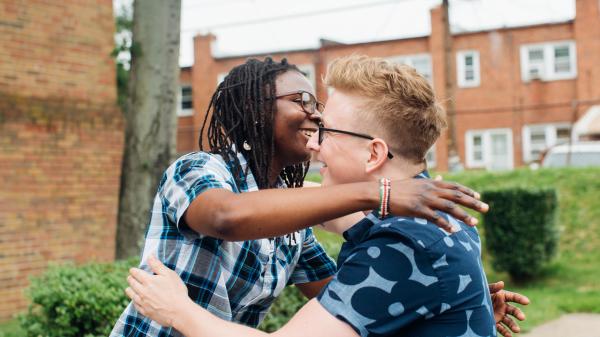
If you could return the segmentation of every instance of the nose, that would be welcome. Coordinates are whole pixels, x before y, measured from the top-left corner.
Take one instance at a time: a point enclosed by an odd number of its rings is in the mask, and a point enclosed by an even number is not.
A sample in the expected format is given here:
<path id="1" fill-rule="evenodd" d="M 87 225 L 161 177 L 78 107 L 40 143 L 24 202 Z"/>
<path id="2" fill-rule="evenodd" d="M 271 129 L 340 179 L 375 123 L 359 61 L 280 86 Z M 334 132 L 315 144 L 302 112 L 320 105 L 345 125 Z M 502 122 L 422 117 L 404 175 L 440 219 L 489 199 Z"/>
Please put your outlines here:
<path id="1" fill-rule="evenodd" d="M 318 139 L 319 135 L 317 134 L 319 133 L 318 130 L 317 131 L 312 134 L 312 135 L 309 139 L 306 145 L 307 149 L 308 149 L 311 151 L 317 152 L 320 150 L 320 146 L 318 143 Z"/>
<path id="2" fill-rule="evenodd" d="M 308 118 L 312 121 L 316 122 L 318 125 L 321 121 L 322 116 L 320 112 L 315 110 L 315 112 L 311 114 L 308 114 Z"/>

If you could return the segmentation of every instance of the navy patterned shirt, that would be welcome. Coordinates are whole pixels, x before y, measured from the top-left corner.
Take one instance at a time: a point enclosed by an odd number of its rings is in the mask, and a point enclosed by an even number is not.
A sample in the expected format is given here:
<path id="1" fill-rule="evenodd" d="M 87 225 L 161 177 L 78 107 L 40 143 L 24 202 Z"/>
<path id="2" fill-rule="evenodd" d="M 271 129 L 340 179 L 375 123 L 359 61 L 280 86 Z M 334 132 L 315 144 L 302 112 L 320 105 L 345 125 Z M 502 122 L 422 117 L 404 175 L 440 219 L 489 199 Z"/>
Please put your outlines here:
<path id="1" fill-rule="evenodd" d="M 362 336 L 440 337 L 445 336 L 496 336 L 492 304 L 481 260 L 481 242 L 476 228 L 470 227 L 446 214 L 440 213 L 459 231 L 450 234 L 424 219 L 393 216 L 380 220 L 374 212 L 343 233 L 346 241 L 342 247 L 338 261 L 338 272 L 334 279 L 324 288 L 318 297 L 320 304 L 333 315 L 349 324 Z M 428 177 L 425 171 L 419 177 Z"/>
<path id="2" fill-rule="evenodd" d="M 194 199 L 204 191 L 215 188 L 226 189 L 235 193 L 243 193 L 259 190 L 249 170 L 243 186 L 236 186 L 231 167 L 219 156 L 202 152 L 196 152 L 182 156 L 167 169 L 161 181 L 155 198 L 142 256 L 140 268 L 148 270 L 147 259 L 151 253 L 157 256 L 164 264 L 178 273 L 188 288 L 188 294 L 195 302 L 220 318 L 254 327 L 258 325 L 267 313 L 270 306 L 287 284 L 296 284 L 322 280 L 334 274 L 336 270 L 334 262 L 328 257 L 313 235 L 311 228 L 281 237 L 248 241 L 230 242 L 200 234 L 189 228 L 183 219 L 183 214 Z M 175 329 L 163 327 L 138 313 L 131 302 L 118 320 L 110 336 L 182 336 Z M 244 173 L 248 165 L 241 153 L 238 157 Z M 279 187 L 285 187 L 280 180 Z"/>

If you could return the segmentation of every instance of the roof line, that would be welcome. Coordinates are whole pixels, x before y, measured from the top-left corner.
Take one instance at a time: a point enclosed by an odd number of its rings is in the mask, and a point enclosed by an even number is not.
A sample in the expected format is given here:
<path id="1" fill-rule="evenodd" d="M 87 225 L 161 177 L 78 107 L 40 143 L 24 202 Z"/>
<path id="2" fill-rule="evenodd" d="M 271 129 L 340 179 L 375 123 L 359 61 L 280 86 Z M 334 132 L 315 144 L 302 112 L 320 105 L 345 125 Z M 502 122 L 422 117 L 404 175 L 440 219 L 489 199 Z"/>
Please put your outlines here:
<path id="1" fill-rule="evenodd" d="M 383 43 L 428 38 L 430 34 L 424 35 L 406 37 L 380 40 L 351 43 L 344 43 L 337 45 L 322 45 L 316 48 L 310 48 L 292 49 L 275 51 L 259 52 L 244 54 L 220 56 L 215 56 L 213 57 L 215 61 L 222 61 L 241 58 L 259 57 L 269 55 L 276 55 L 309 52 L 314 52 L 326 49 L 333 49 Z M 516 26 L 511 27 L 507 26 L 474 31 L 453 32 L 452 35 L 457 36 L 484 33 L 495 31 L 504 31 L 538 27 L 561 25 L 574 23 L 575 19 L 570 19 L 561 21 L 545 23 Z"/>

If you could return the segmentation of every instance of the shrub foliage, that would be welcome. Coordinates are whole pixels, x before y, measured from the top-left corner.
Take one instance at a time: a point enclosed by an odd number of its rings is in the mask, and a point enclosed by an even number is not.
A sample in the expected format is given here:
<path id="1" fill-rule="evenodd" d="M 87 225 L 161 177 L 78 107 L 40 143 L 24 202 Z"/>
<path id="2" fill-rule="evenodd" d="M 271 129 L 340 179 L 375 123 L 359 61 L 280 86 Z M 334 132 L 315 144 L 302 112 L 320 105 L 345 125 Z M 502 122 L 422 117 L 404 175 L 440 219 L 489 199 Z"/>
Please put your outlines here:
<path id="1" fill-rule="evenodd" d="M 493 265 L 496 270 L 508 272 L 512 279 L 518 282 L 525 281 L 539 275 L 542 268 L 556 253 L 558 241 L 558 234 L 556 222 L 557 196 L 555 189 L 538 189 L 509 188 L 500 190 L 484 191 L 482 199 L 490 205 L 490 210 L 484 217 L 486 246 L 493 258 Z"/>
<path id="2" fill-rule="evenodd" d="M 82 336 L 88 337 L 107 336 L 121 313 L 129 302 L 124 292 L 127 285 L 126 278 L 129 268 L 137 264 L 135 260 L 112 263 L 92 263 L 81 266 L 68 265 L 58 266 L 52 266 L 41 276 L 32 278 L 30 287 L 27 292 L 31 302 L 27 312 L 18 317 L 22 328 L 28 337 L 59 337 Z"/>

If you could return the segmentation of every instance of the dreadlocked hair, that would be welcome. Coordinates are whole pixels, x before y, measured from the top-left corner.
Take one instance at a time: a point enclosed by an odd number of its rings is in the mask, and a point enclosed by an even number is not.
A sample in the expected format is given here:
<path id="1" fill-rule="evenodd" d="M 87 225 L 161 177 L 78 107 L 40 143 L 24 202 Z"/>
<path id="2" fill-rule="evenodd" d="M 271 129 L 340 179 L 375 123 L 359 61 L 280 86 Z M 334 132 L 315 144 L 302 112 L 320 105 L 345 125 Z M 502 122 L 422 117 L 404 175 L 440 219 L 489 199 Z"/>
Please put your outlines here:
<path id="1" fill-rule="evenodd" d="M 262 61 L 257 59 L 248 59 L 244 64 L 234 67 L 217 88 L 210 101 L 202 127 L 199 142 L 200 148 L 204 149 L 202 136 L 208 122 L 208 144 L 210 152 L 221 156 L 232 169 L 237 186 L 243 186 L 248 172 L 243 172 L 236 151 L 240 151 L 246 159 L 255 179 L 259 189 L 270 188 L 269 179 L 271 168 L 271 163 L 275 153 L 274 130 L 274 115 L 276 111 L 276 79 L 278 75 L 290 70 L 301 72 L 295 65 L 288 63 L 285 58 L 280 62 L 275 62 L 269 56 Z M 288 187 L 301 187 L 309 167 L 309 162 L 285 167 L 279 175 Z M 248 151 L 244 145 L 244 141 L 252 148 Z"/>

